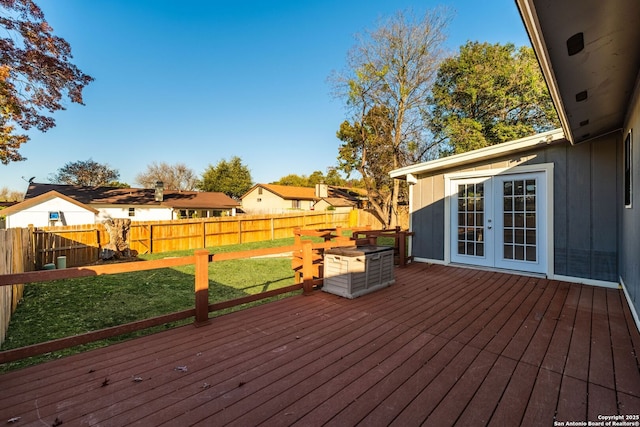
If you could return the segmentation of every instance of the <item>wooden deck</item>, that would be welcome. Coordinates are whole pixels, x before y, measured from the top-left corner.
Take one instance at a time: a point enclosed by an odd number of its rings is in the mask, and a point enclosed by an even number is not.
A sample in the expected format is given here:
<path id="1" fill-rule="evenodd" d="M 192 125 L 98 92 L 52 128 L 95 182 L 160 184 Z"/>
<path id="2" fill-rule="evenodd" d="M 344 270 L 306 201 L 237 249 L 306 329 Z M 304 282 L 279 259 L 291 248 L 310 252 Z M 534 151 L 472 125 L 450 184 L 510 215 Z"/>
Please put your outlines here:
<path id="1" fill-rule="evenodd" d="M 310 296 L 298 296 L 216 318 L 204 327 L 188 326 L 12 372 L 0 376 L 0 424 L 19 416 L 15 425 L 98 425 L 102 426 L 201 425 L 269 426 L 434 425 L 552 426 L 555 421 L 598 421 L 598 416 L 640 415 L 640 339 L 621 291 L 486 271 L 419 264 L 396 270 L 396 284 L 352 301 L 319 291 Z"/>

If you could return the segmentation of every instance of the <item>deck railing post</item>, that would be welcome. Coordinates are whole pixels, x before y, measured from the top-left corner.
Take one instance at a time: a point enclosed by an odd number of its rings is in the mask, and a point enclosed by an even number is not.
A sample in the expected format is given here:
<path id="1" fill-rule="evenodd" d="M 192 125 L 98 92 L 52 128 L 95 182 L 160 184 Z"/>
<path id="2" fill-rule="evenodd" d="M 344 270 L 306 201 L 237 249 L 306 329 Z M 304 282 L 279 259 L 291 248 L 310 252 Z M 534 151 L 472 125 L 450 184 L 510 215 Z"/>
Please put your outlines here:
<path id="1" fill-rule="evenodd" d="M 209 252 L 208 250 L 197 250 L 194 252 L 195 258 L 195 318 L 194 323 L 197 327 L 206 324 L 209 320 L 208 316 L 209 290 L 208 268 Z"/>
<path id="2" fill-rule="evenodd" d="M 399 251 L 399 263 L 401 267 L 407 266 L 406 265 L 406 232 L 404 231 L 399 231 L 398 239 Z"/>
<path id="3" fill-rule="evenodd" d="M 303 295 L 310 295 L 313 290 L 313 258 L 312 241 L 302 241 L 302 250 L 303 264 L 302 268 L 303 290 Z"/>

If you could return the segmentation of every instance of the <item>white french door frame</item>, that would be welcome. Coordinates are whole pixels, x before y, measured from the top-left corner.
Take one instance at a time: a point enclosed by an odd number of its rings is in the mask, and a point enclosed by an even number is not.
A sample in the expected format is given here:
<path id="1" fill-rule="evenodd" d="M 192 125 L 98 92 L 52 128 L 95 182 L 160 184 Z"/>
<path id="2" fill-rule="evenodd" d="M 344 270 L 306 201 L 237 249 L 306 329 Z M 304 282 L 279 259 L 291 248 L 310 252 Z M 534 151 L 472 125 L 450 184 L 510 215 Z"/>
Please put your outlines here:
<path id="1" fill-rule="evenodd" d="M 532 173 L 544 173 L 546 186 L 544 190 L 544 195 L 546 207 L 546 212 L 541 213 L 546 221 L 545 240 L 545 250 L 541 252 L 545 255 L 545 270 L 543 274 L 550 278 L 554 276 L 553 265 L 554 254 L 553 247 L 553 189 L 554 185 L 553 180 L 553 163 L 543 163 L 545 164 L 525 165 L 508 168 L 479 170 L 444 174 L 445 200 L 445 214 L 444 263 L 449 264 L 456 261 L 452 259 L 452 202 L 457 199 L 456 194 L 452 188 L 452 181 L 463 180 L 480 180 L 484 178 L 488 179 L 493 177 Z M 478 264 L 482 266 L 482 262 Z"/>

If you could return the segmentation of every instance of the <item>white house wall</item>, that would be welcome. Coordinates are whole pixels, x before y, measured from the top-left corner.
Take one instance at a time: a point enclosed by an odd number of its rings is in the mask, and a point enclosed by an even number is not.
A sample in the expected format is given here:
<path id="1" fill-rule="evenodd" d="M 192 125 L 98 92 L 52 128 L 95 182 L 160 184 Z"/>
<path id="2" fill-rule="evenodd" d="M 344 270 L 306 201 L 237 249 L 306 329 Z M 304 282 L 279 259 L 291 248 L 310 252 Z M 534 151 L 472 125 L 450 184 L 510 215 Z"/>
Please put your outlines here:
<path id="1" fill-rule="evenodd" d="M 135 206 L 126 206 L 122 207 L 91 205 L 100 212 L 98 216 L 98 222 L 108 218 L 124 218 L 131 219 L 131 221 L 145 221 L 168 220 L 172 220 L 172 209 L 164 207 L 155 207 L 155 208 Z M 134 208 L 134 215 L 130 217 L 129 212 L 130 207 Z"/>
<path id="2" fill-rule="evenodd" d="M 84 224 L 91 224 L 95 222 L 95 214 L 75 204 L 59 198 L 53 198 L 37 205 L 23 210 L 7 216 L 6 223 L 7 228 L 22 228 L 31 225 L 35 227 L 42 227 L 54 225 L 58 226 Z M 53 223 L 49 221 L 49 212 L 60 212 L 60 221 Z"/>

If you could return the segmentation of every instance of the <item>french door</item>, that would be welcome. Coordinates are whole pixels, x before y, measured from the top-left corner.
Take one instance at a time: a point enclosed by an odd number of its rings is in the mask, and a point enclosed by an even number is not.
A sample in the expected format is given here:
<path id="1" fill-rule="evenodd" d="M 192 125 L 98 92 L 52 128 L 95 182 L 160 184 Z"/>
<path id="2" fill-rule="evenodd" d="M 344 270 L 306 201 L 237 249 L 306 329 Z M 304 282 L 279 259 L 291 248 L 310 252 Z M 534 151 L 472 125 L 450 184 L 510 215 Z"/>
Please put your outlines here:
<path id="1" fill-rule="evenodd" d="M 546 180 L 545 172 L 528 172 L 530 173 L 507 174 L 451 180 L 451 231 L 450 258 L 452 262 L 532 272 L 546 273 L 547 267 L 547 213 Z"/>

